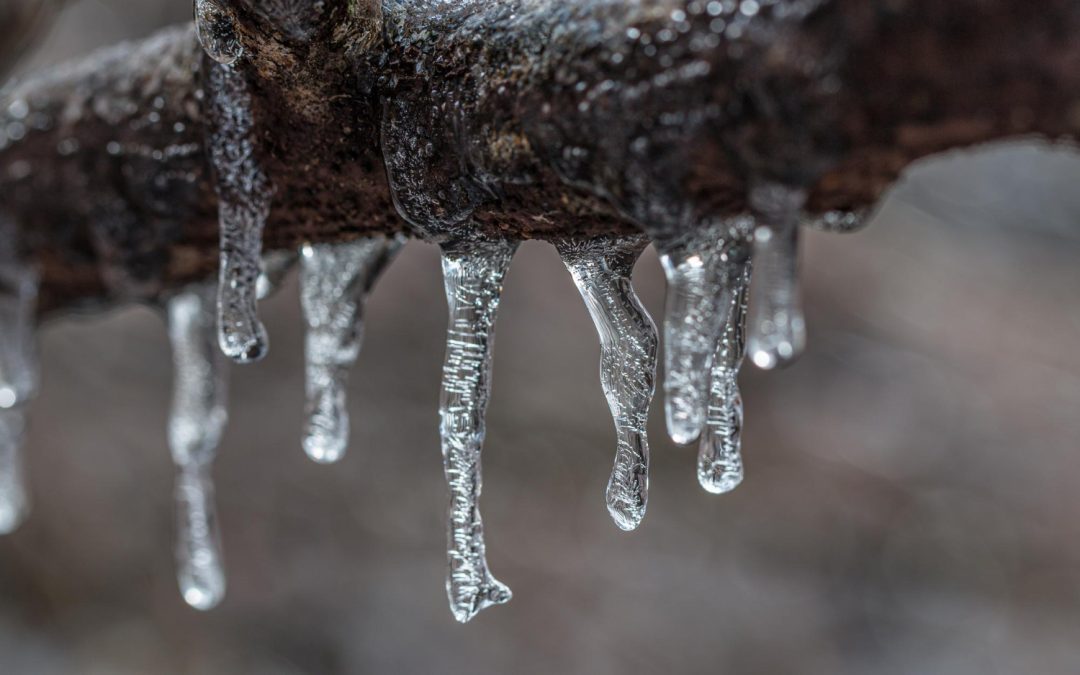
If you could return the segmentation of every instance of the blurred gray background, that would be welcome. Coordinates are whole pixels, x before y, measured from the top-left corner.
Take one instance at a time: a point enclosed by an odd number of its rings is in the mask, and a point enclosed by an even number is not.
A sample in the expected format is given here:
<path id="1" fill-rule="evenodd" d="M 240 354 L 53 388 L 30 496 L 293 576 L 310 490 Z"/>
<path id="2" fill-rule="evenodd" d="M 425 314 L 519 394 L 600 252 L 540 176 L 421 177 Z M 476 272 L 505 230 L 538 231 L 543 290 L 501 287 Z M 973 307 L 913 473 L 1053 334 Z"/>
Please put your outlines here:
<path id="1" fill-rule="evenodd" d="M 301 452 L 302 338 L 295 280 L 264 306 L 273 352 L 265 364 L 233 369 L 232 419 L 216 472 L 230 589 L 223 606 L 205 615 L 183 605 L 173 579 L 172 469 L 163 437 L 172 369 L 162 322 L 147 308 L 50 324 L 42 333 L 44 376 L 27 447 L 35 511 L 19 532 L 0 541 L 0 672 L 18 674 L 585 673 L 1048 674 L 1080 672 L 1080 355 L 1080 158 L 1030 142 L 944 158 L 921 166 L 893 192 L 869 230 L 845 237 L 807 233 L 804 260 L 810 343 L 804 359 L 786 372 L 745 372 L 747 481 L 729 497 L 710 497 L 695 484 L 695 449 L 674 447 L 665 437 L 659 396 L 652 415 L 653 468 L 650 512 L 639 532 L 619 533 L 606 514 L 602 495 L 614 452 L 614 434 L 596 374 L 598 347 L 590 320 L 552 248 L 539 242 L 524 245 L 509 276 L 500 321 L 485 467 L 484 509 L 492 569 L 516 592 L 512 602 L 460 627 L 447 610 L 444 589 L 444 488 L 435 414 L 446 316 L 436 249 L 412 242 L 369 302 L 367 339 L 350 391 L 354 428 L 350 453 L 340 466 L 316 466 Z M 39 67 L 191 16 L 185 0 L 111 0 L 75 2 L 25 67 Z M 664 281 L 651 251 L 637 266 L 637 288 L 654 317 L 662 317 Z"/>

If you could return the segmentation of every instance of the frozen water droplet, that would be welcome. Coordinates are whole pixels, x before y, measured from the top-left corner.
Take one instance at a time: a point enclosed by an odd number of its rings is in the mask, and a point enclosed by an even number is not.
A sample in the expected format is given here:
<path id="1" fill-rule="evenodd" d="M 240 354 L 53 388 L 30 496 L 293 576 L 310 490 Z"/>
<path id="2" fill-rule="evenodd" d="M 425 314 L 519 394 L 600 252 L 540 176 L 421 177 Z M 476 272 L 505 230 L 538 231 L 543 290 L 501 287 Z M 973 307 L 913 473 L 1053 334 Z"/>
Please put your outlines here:
<path id="1" fill-rule="evenodd" d="M 703 228 L 698 228 L 675 240 L 660 240 L 656 242 L 668 283 L 668 290 L 664 328 L 665 352 L 665 410 L 668 433 L 676 443 L 687 444 L 697 440 L 705 423 L 711 363 L 722 329 L 724 291 L 732 281 L 729 277 L 732 262 L 743 260 L 748 256 L 747 238 L 752 226 L 751 218 L 741 217 Z"/>
<path id="2" fill-rule="evenodd" d="M 452 612 L 458 621 L 467 622 L 486 607 L 507 602 L 511 596 L 510 589 L 493 577 L 488 568 L 482 521 L 478 503 L 482 488 L 481 453 L 485 432 L 485 413 L 489 397 L 494 327 L 504 277 L 517 246 L 517 242 L 499 241 L 449 242 L 442 247 L 442 261 L 449 314 L 449 325 L 440 404 L 441 434 L 445 473 L 450 489 L 447 591 Z"/>
<path id="3" fill-rule="evenodd" d="M 0 410 L 0 534 L 8 534 L 16 530 L 25 519 L 29 511 L 29 497 L 26 489 L 22 453 L 25 422 L 23 408 Z"/>
<path id="4" fill-rule="evenodd" d="M 230 65 L 238 60 L 243 52 L 243 47 L 239 39 L 232 14 L 216 0 L 195 0 L 194 13 L 196 32 L 199 41 L 206 53 L 217 62 L 224 65 Z"/>
<path id="5" fill-rule="evenodd" d="M 758 219 L 758 224 L 754 232 L 754 291 L 750 309 L 748 351 L 753 362 L 760 368 L 769 369 L 790 364 L 805 348 L 805 322 L 801 306 L 798 279 L 798 223 L 806 193 L 780 185 L 769 184 L 756 188 L 751 195 L 751 202 Z"/>
<path id="6" fill-rule="evenodd" d="M 306 365 L 306 423 L 303 442 L 304 451 L 316 462 L 329 463 L 338 461 L 346 450 L 349 432 L 345 390 L 348 374 L 359 354 L 363 337 L 363 310 L 366 297 L 380 274 L 403 243 L 402 239 L 378 236 L 340 244 L 305 245 L 301 250 L 301 301 L 307 328 L 305 347 Z"/>
<path id="7" fill-rule="evenodd" d="M 247 84 L 241 75 L 227 65 L 209 68 L 208 80 L 211 160 L 215 171 L 215 186 L 218 193 L 221 246 L 218 310 L 219 342 L 224 353 L 237 362 L 252 362 L 265 356 L 268 346 L 266 332 L 257 315 L 257 282 L 261 272 L 262 233 L 269 213 L 272 189 L 256 158 L 252 138 L 254 123 Z"/>
<path id="8" fill-rule="evenodd" d="M 741 436 L 743 421 L 743 406 L 737 380 L 745 352 L 745 328 L 750 271 L 749 261 L 732 262 L 733 269 L 729 277 L 735 280 L 725 295 L 728 300 L 721 339 L 714 354 L 711 372 L 710 396 L 706 423 L 702 436 L 698 460 L 698 481 L 705 490 L 714 494 L 728 493 L 743 481 L 743 464 L 741 456 Z"/>
<path id="9" fill-rule="evenodd" d="M 647 243 L 643 237 L 601 238 L 586 241 L 560 240 L 556 245 L 563 260 L 584 300 L 599 335 L 601 344 L 601 382 L 617 429 L 617 450 L 613 471 L 606 490 L 607 509 L 616 523 L 623 530 L 634 530 L 644 517 L 647 504 L 649 451 L 646 433 L 646 423 L 654 389 L 658 339 L 655 325 L 635 294 L 630 281 L 634 264 Z"/>
<path id="10" fill-rule="evenodd" d="M 183 598 L 193 608 L 204 611 L 216 607 L 224 597 L 226 585 L 220 550 L 220 537 L 214 505 L 214 492 L 208 465 L 190 465 L 182 468 L 176 484 L 176 499 L 178 507 L 178 539 L 177 546 L 178 582 Z"/>
<path id="11" fill-rule="evenodd" d="M 210 284 L 191 288 L 169 299 L 167 310 L 170 340 L 174 358 L 174 390 L 168 430 L 170 451 L 179 471 L 175 491 L 178 525 L 176 554 L 178 582 L 185 601 L 196 609 L 207 610 L 217 605 L 225 594 L 225 578 L 221 564 L 220 541 L 214 507 L 214 493 L 210 470 L 227 418 L 227 364 L 216 343 L 215 290 Z"/>

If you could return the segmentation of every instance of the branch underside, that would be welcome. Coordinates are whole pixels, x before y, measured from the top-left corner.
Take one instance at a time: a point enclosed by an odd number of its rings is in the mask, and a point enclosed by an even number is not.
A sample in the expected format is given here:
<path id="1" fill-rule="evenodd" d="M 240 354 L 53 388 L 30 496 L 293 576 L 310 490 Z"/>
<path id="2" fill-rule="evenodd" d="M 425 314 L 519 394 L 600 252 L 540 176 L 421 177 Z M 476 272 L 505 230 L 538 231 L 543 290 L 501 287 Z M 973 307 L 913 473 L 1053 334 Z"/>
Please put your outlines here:
<path id="1" fill-rule="evenodd" d="M 236 0 L 227 4 L 245 54 L 235 65 L 250 87 L 255 155 L 274 188 L 263 248 L 294 249 L 304 242 L 340 242 L 375 232 L 401 232 L 437 241 L 474 236 L 550 239 L 645 232 L 655 240 L 674 240 L 748 210 L 755 185 L 778 183 L 806 190 L 808 216 L 868 209 L 911 162 L 931 154 L 1023 134 L 1070 140 L 1080 126 L 1080 7 L 1069 0 L 1047 0 L 1036 13 L 1022 0 L 795 1 L 754 3 L 752 12 L 737 4 L 668 0 L 647 3 L 550 1 L 432 3 L 391 0 L 374 9 L 363 3 L 326 2 L 321 14 L 301 20 Z M 178 27 L 8 87 L 0 104 L 0 213 L 17 224 L 23 245 L 41 267 L 43 311 L 155 298 L 209 275 L 218 267 L 218 203 L 207 138 L 216 121 L 207 109 L 205 74 L 219 65 L 205 57 L 191 27 Z"/>

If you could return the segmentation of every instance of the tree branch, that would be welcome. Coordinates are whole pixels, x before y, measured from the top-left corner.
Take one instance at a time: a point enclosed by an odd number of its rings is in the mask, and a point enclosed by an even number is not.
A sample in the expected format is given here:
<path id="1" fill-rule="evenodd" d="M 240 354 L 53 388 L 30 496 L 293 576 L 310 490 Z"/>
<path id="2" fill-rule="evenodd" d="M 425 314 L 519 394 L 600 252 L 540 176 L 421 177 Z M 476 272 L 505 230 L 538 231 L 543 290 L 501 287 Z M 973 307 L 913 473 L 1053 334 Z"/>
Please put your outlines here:
<path id="1" fill-rule="evenodd" d="M 803 0 L 749 3 L 660 0 L 644 3 L 555 0 L 513 2 L 407 0 L 322 2 L 231 0 L 224 7 L 244 51 L 238 68 L 251 89 L 256 157 L 276 189 L 264 242 L 269 250 L 393 230 L 433 238 L 481 233 L 546 238 L 646 230 L 653 238 L 673 238 L 747 210 L 750 187 L 758 182 L 776 182 L 807 189 L 810 214 L 870 207 L 910 163 L 930 154 L 1021 134 L 1071 139 L 1080 129 L 1080 8 L 1073 0 L 1045 0 L 1035 12 L 1025 0 Z M 212 272 L 217 266 L 216 198 L 206 143 L 209 120 L 202 86 L 207 69 L 223 67 L 203 56 L 192 28 L 181 26 L 136 44 L 122 45 L 8 88 L 0 111 L 0 211 L 16 222 L 43 271 L 43 308 L 56 309 L 128 298 L 145 299 Z"/>

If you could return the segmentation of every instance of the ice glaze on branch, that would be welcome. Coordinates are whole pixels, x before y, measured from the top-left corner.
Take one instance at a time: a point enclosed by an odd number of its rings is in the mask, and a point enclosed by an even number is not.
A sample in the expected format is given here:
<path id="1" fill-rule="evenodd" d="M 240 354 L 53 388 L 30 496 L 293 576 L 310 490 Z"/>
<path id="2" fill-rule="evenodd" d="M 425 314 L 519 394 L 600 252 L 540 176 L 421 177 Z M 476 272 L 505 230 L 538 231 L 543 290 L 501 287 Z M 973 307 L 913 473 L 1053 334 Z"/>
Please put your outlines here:
<path id="1" fill-rule="evenodd" d="M 810 213 L 871 206 L 909 163 L 928 154 L 1025 133 L 1064 138 L 1080 131 L 1080 6 L 1072 0 L 1045 0 L 1036 10 L 1026 0 L 903 0 L 612 1 L 350 0 L 218 0 L 233 19 L 246 56 L 238 67 L 250 85 L 259 159 L 276 188 L 263 242 L 268 250 L 412 229 L 395 214 L 395 204 L 410 223 L 547 238 L 645 230 L 656 239 L 669 239 L 746 210 L 749 182 L 767 179 L 807 189 Z M 217 266 L 217 199 L 209 182 L 201 82 L 207 63 L 190 28 L 177 28 L 134 45 L 123 45 L 9 88 L 0 104 L 0 207 L 19 223 L 25 244 L 42 263 L 43 309 L 96 301 L 152 297 L 185 281 L 210 276 Z"/>

